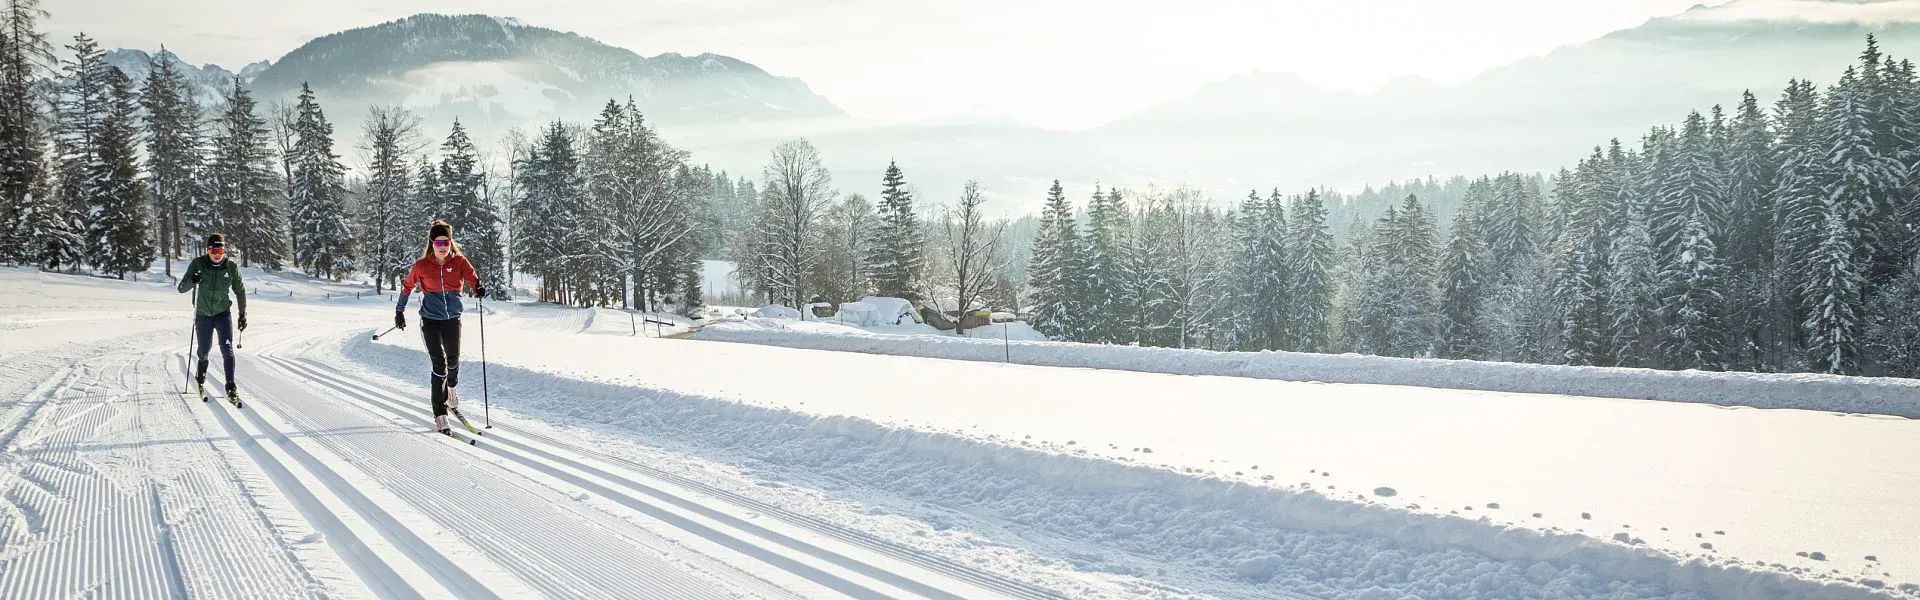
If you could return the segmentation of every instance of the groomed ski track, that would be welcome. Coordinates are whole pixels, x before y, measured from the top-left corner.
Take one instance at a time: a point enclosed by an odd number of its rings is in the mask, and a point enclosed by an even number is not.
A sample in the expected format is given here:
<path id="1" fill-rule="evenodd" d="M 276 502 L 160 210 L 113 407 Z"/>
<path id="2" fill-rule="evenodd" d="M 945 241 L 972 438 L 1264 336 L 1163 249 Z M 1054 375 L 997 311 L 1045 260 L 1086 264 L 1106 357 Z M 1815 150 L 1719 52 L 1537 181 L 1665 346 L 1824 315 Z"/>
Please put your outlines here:
<path id="1" fill-rule="evenodd" d="M 957 563 L 562 439 L 496 422 L 475 447 L 432 431 L 421 385 L 359 378 L 291 352 L 309 343 L 362 332 L 314 322 L 255 334 L 239 359 L 241 409 L 184 392 L 190 359 L 172 331 L 159 330 L 59 351 L 87 357 L 64 362 L 50 354 L 33 379 L 0 408 L 0 466 L 0 597 L 221 598 L 354 597 L 397 598 L 1056 598 L 1064 594 Z M 215 355 L 208 389 L 224 387 Z M 482 406 L 470 398 L 463 407 L 480 425 Z"/>

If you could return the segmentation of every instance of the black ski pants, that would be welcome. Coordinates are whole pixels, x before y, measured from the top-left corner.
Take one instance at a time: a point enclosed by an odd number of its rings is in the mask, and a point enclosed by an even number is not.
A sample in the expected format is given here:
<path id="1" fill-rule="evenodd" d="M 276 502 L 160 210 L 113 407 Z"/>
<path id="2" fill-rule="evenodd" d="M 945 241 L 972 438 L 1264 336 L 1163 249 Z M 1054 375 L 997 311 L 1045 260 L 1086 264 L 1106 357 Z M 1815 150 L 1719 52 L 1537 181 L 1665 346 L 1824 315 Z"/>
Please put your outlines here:
<path id="1" fill-rule="evenodd" d="M 430 380 L 433 415 L 437 417 L 448 414 L 447 404 L 448 389 L 457 386 L 461 321 L 459 319 L 439 320 L 422 318 L 420 327 L 430 359 L 431 376 Z"/>

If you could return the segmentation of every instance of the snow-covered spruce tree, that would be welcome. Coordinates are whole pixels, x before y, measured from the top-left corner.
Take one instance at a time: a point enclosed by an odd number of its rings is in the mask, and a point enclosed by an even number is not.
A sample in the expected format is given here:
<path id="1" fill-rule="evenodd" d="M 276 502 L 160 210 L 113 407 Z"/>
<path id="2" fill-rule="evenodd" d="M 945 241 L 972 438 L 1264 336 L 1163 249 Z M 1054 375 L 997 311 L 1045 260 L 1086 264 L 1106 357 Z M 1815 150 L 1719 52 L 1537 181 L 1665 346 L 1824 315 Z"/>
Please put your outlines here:
<path id="1" fill-rule="evenodd" d="M 1542 245 L 1539 231 L 1542 221 L 1539 190 L 1528 178 L 1516 173 L 1503 173 L 1492 181 L 1477 219 L 1485 243 L 1489 252 L 1489 266 L 1493 271 L 1496 283 L 1503 283 L 1515 277 L 1519 270 L 1518 265 L 1538 256 Z"/>
<path id="2" fill-rule="evenodd" d="M 1416 195 L 1409 195 L 1382 240 L 1381 254 L 1386 257 L 1384 302 L 1389 315 L 1385 333 L 1386 353 L 1393 356 L 1421 356 L 1428 353 L 1433 342 L 1435 305 L 1433 268 L 1437 244 L 1434 224 Z"/>
<path id="3" fill-rule="evenodd" d="M 44 120 L 37 91 L 44 83 L 41 65 L 54 64 L 52 45 L 38 28 L 38 20 L 48 16 L 36 0 L 11 0 L 0 7 L 0 262 L 13 263 L 39 262 L 45 239 L 34 234 L 43 226 L 47 188 Z"/>
<path id="4" fill-rule="evenodd" d="M 1639 156 L 1622 150 L 1617 139 L 1609 150 L 1605 176 L 1619 195 L 1615 204 L 1616 216 L 1607 244 L 1608 336 L 1619 366 L 1650 367 L 1659 364 L 1655 345 L 1660 329 L 1660 274 L 1645 196 L 1639 193 L 1636 185 L 1643 162 Z"/>
<path id="5" fill-rule="evenodd" d="M 1779 139 L 1777 149 L 1780 167 L 1770 198 L 1775 212 L 1773 294 L 1781 300 L 1768 324 L 1777 331 L 1785 329 L 1790 337 L 1772 351 L 1769 362 L 1780 370 L 1796 370 L 1803 362 L 1806 339 L 1801 325 L 1807 318 L 1811 274 L 1816 271 L 1810 262 L 1825 232 L 1825 206 L 1821 188 L 1827 177 L 1828 162 L 1824 158 L 1824 148 L 1815 130 L 1819 116 L 1818 93 L 1811 82 L 1795 80 L 1790 82 L 1775 108 Z"/>
<path id="6" fill-rule="evenodd" d="M 154 229 L 159 247 L 164 258 L 168 275 L 172 275 L 172 260 L 182 257 L 184 239 L 199 233 L 187 230 L 185 217 L 192 202 L 202 201 L 198 177 L 202 167 L 203 137 L 201 129 L 201 111 L 184 76 L 174 67 L 178 59 L 169 51 L 163 49 L 150 60 L 148 75 L 140 95 L 145 117 L 145 166 L 147 186 L 156 221 Z"/>
<path id="7" fill-rule="evenodd" d="M 1263 200 L 1253 191 L 1240 208 L 1244 235 L 1241 245 L 1245 256 L 1241 263 L 1244 269 L 1239 278 L 1241 294 L 1248 307 L 1244 316 L 1249 336 L 1249 348 L 1269 350 L 1291 349 L 1292 336 L 1288 330 L 1290 312 L 1294 303 L 1291 276 L 1292 262 L 1288 252 L 1288 227 L 1285 211 L 1285 200 L 1276 188 Z"/>
<path id="8" fill-rule="evenodd" d="M 1867 348 L 1876 358 L 1883 375 L 1902 377 L 1920 377 L 1920 320 L 1913 315 L 1920 315 L 1920 260 L 1913 260 L 1894 280 L 1879 287 L 1870 304 Z"/>
<path id="9" fill-rule="evenodd" d="M 508 287 L 505 275 L 506 249 L 502 238 L 500 217 L 492 203 L 480 193 L 485 174 L 478 170 L 478 152 L 462 124 L 456 119 L 447 138 L 441 147 L 441 161 L 438 167 L 439 181 L 449 223 L 454 226 L 464 254 L 470 257 L 476 267 L 479 281 L 490 290 L 492 299 L 501 300 L 508 298 Z"/>
<path id="10" fill-rule="evenodd" d="M 107 82 L 110 67 L 103 62 L 103 52 L 91 38 L 81 32 L 67 48 L 73 57 L 62 62 L 61 78 L 53 99 L 53 185 L 58 197 L 58 204 L 43 204 L 37 216 L 41 221 L 41 237 L 35 243 L 41 247 L 41 262 L 48 269 L 76 269 L 86 261 L 88 221 L 99 209 L 87 179 L 91 167 L 98 159 L 97 138 L 108 115 L 111 97 Z"/>
<path id="11" fill-rule="evenodd" d="M 877 220 L 873 252 L 871 277 L 877 296 L 920 300 L 919 290 L 926 262 L 926 239 L 920 219 L 915 213 L 912 194 L 906 187 L 904 176 L 897 164 L 891 161 L 883 177 L 883 187 L 877 211 Z"/>
<path id="12" fill-rule="evenodd" d="M 1390 256 L 1386 252 L 1386 240 L 1399 218 L 1397 207 L 1388 207 L 1384 214 L 1369 226 L 1356 221 L 1346 238 L 1340 311 L 1341 321 L 1341 342 L 1336 345 L 1337 350 L 1366 354 L 1385 355 L 1390 348 L 1389 332 L 1394 316 L 1391 306 L 1391 291 L 1389 281 Z"/>
<path id="13" fill-rule="evenodd" d="M 233 81 L 222 113 L 215 124 L 208 174 L 213 211 L 212 230 L 224 232 L 243 265 L 278 270 L 287 258 L 285 239 L 284 197 L 276 174 L 265 121 L 255 113 L 255 103 L 237 76 Z"/>
<path id="14" fill-rule="evenodd" d="M 1606 239 L 1611 228 L 1608 201 L 1613 197 L 1600 186 L 1606 158 L 1597 146 L 1591 156 L 1580 163 L 1574 171 L 1563 174 L 1557 191 L 1566 221 L 1554 246 L 1553 259 L 1553 299 L 1557 313 L 1564 363 L 1578 365 L 1611 364 L 1612 355 L 1607 334 L 1606 287 Z"/>
<path id="15" fill-rule="evenodd" d="M 1083 303 L 1088 320 L 1085 324 L 1087 341 L 1123 344 L 1135 341 L 1134 325 L 1140 300 L 1131 284 L 1135 279 L 1133 221 L 1124 197 L 1118 188 L 1104 194 L 1097 186 L 1088 209 L 1088 221 L 1084 259 L 1085 274 L 1081 279 L 1084 284 Z"/>
<path id="16" fill-rule="evenodd" d="M 408 205 L 411 213 L 410 220 L 417 223 L 430 223 L 435 220 L 446 219 L 448 214 L 445 190 L 440 179 L 438 168 L 427 154 L 423 152 L 415 156 L 412 168 L 414 175 Z"/>
<path id="17" fill-rule="evenodd" d="M 1083 338 L 1081 292 L 1078 277 L 1084 270 L 1081 253 L 1082 245 L 1072 205 L 1067 199 L 1059 181 L 1055 180 L 1049 191 L 1043 208 L 1028 270 L 1033 314 L 1031 321 L 1036 330 L 1054 339 L 1079 340 Z"/>
<path id="18" fill-rule="evenodd" d="M 412 178 L 405 158 L 419 148 L 418 118 L 399 107 L 377 107 L 371 109 L 362 133 L 367 157 L 365 196 L 362 201 L 361 227 L 363 268 L 373 274 L 376 291 L 397 288 L 408 266 L 417 258 L 423 224 L 417 223 L 410 211 L 408 198 Z"/>
<path id="19" fill-rule="evenodd" d="M 137 165 L 137 101 L 132 83 L 118 68 L 108 67 L 106 81 L 109 92 L 109 103 L 107 115 L 94 139 L 95 155 L 87 170 L 85 192 L 95 209 L 89 219 L 86 239 L 88 259 L 94 269 L 124 279 L 126 274 L 147 271 L 155 253 L 148 230 L 149 216 L 144 182 L 140 180 Z"/>
<path id="20" fill-rule="evenodd" d="M 1291 307 L 1286 311 L 1287 321 L 1286 329 L 1290 339 L 1286 347 L 1296 351 L 1321 352 L 1329 349 L 1334 290 L 1333 275 L 1337 260 L 1332 237 L 1327 225 L 1327 212 L 1318 192 L 1311 190 L 1293 201 L 1287 236 L 1289 282 L 1287 287 L 1292 297 Z"/>
<path id="21" fill-rule="evenodd" d="M 289 166 L 288 196 L 292 227 L 295 231 L 294 264 L 310 275 L 338 279 L 354 269 L 353 235 L 346 213 L 345 168 L 333 150 L 333 129 L 316 100 L 310 87 L 303 83 L 295 109 L 295 119 L 291 129 L 295 139 L 285 160 Z"/>
<path id="22" fill-rule="evenodd" d="M 1722 357 L 1726 344 L 1724 313 L 1726 282 L 1725 267 L 1718 245 L 1725 229 L 1726 211 L 1725 178 L 1711 149 L 1707 124 L 1699 112 L 1690 113 L 1677 137 L 1669 139 L 1657 155 L 1661 178 L 1654 196 L 1653 229 L 1661 272 L 1662 291 L 1661 312 L 1665 324 L 1659 348 L 1667 368 L 1720 370 L 1726 366 Z"/>
<path id="23" fill-rule="evenodd" d="M 1780 300 L 1771 281 L 1774 271 L 1774 208 L 1772 203 L 1779 164 L 1774 145 L 1774 133 L 1754 94 L 1745 92 L 1731 123 L 1725 161 L 1727 181 L 1728 215 L 1725 253 L 1728 268 L 1727 359 L 1730 368 L 1751 371 L 1766 369 L 1775 346 L 1784 339 L 1770 322 Z"/>
<path id="24" fill-rule="evenodd" d="M 1827 203 L 1824 233 L 1809 264 L 1817 270 L 1810 276 L 1808 294 L 1811 304 L 1808 318 L 1803 324 L 1808 341 L 1809 360 L 1813 367 L 1832 374 L 1856 374 L 1864 328 L 1863 301 L 1862 297 L 1863 278 L 1854 245 L 1857 232 L 1847 224 L 1845 203 L 1835 200 Z"/>
<path id="25" fill-rule="evenodd" d="M 1486 250 L 1472 221 L 1479 208 L 1469 205 L 1456 212 L 1447 246 L 1441 259 L 1439 277 L 1439 300 L 1437 356 L 1441 358 L 1460 359 L 1482 358 L 1486 353 L 1486 333 L 1481 329 L 1480 314 L 1487 290 L 1483 277 L 1488 271 L 1485 262 Z"/>

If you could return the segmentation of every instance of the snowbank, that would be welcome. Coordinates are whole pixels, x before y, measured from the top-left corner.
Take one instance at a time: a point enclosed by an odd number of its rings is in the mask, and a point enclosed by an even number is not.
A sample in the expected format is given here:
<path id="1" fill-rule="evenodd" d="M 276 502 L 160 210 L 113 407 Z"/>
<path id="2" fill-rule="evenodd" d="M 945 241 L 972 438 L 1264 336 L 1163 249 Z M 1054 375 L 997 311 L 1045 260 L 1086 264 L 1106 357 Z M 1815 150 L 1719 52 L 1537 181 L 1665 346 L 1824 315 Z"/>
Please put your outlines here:
<path id="1" fill-rule="evenodd" d="M 790 307 L 779 305 L 769 305 L 758 309 L 754 312 L 754 316 L 762 318 L 783 319 L 799 320 L 802 314 L 796 309 Z"/>
<path id="2" fill-rule="evenodd" d="M 695 339 L 828 350 L 981 361 L 1194 375 L 1230 376 L 1282 380 L 1419 386 L 1423 387 L 1670 401 L 1775 409 L 1798 409 L 1920 418 L 1920 380 L 1804 374 L 1771 374 L 1586 367 L 1283 352 L 1226 352 L 1034 341 L 1014 337 L 1009 349 L 998 334 L 999 324 L 979 330 L 981 337 L 876 335 L 849 332 L 832 334 L 722 322 L 696 332 Z"/>
<path id="3" fill-rule="evenodd" d="M 1122 549 L 1166 566 L 1177 565 L 1266 587 L 1327 597 L 1565 597 L 1664 598 L 1685 590 L 1722 598 L 1887 598 L 1896 596 L 1846 581 L 1802 579 L 1767 567 L 1671 556 L 1631 542 L 1620 543 L 1579 534 L 1500 526 L 1481 519 L 1418 513 L 1361 500 L 1338 499 L 1314 490 L 1253 485 L 1079 454 L 1074 448 L 997 437 L 890 426 L 855 417 L 828 417 L 652 388 L 618 379 L 551 372 L 552 366 L 495 364 L 492 369 L 494 398 L 532 415 L 587 424 L 658 443 L 754 464 L 754 468 L 808 473 L 876 498 L 896 494 L 1034 528 L 1068 539 Z M 412 376 L 425 353 L 403 344 L 376 343 L 358 335 L 344 343 L 340 355 L 396 377 Z"/>
<path id="4" fill-rule="evenodd" d="M 868 296 L 863 298 L 858 302 L 873 306 L 883 324 L 901 325 L 920 322 L 918 312 L 910 301 L 901 298 L 889 297 Z"/>

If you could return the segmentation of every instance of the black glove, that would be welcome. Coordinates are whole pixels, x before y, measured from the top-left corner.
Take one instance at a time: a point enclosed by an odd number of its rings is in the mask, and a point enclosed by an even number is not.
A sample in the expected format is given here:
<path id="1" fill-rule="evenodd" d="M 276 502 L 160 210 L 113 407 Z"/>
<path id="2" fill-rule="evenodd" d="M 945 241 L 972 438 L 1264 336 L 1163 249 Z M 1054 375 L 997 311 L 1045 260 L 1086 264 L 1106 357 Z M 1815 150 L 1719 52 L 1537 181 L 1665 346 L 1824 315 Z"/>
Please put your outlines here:
<path id="1" fill-rule="evenodd" d="M 199 272 L 195 272 L 188 276 L 189 281 L 196 285 L 200 283 L 202 279 L 202 274 Z"/>
<path id="2" fill-rule="evenodd" d="M 482 298 L 486 296 L 486 289 L 482 286 L 477 284 L 474 288 L 473 294 L 475 298 Z"/>
<path id="3" fill-rule="evenodd" d="M 247 320 L 246 315 L 243 313 L 239 316 L 237 325 L 239 330 L 243 331 L 247 329 Z"/>
<path id="4" fill-rule="evenodd" d="M 394 319 L 395 328 L 405 329 L 406 323 L 403 311 L 396 311 Z"/>

